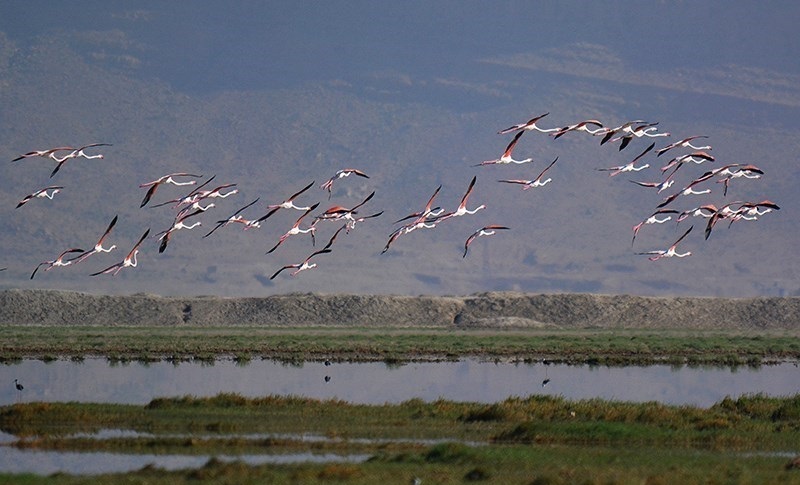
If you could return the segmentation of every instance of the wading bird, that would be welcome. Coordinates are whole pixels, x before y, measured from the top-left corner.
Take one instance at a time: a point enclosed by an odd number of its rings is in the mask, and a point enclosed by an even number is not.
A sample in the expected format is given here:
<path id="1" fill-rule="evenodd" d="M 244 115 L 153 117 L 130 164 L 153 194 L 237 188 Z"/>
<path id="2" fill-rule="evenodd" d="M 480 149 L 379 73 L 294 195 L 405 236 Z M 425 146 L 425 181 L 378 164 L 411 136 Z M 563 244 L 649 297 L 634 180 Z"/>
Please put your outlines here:
<path id="1" fill-rule="evenodd" d="M 507 147 L 501 158 L 491 160 L 487 160 L 473 166 L 481 166 L 497 164 L 508 164 L 512 163 L 517 164 L 522 164 L 532 162 L 533 158 L 529 158 L 521 160 L 515 160 L 512 156 L 513 151 L 524 131 L 519 131 L 514 137 Z"/>
<path id="2" fill-rule="evenodd" d="M 172 233 L 178 230 L 185 229 L 192 229 L 201 225 L 200 220 L 190 224 L 183 223 L 188 218 L 198 215 L 204 211 L 202 209 L 198 209 L 193 212 L 184 214 L 177 215 L 173 223 L 172 227 L 158 234 L 160 243 L 158 251 L 160 253 L 164 252 L 169 242 Z"/>
<path id="3" fill-rule="evenodd" d="M 281 208 L 288 209 L 293 209 L 303 211 L 307 210 L 311 207 L 302 207 L 296 206 L 293 202 L 293 200 L 302 194 L 313 186 L 315 182 L 313 180 L 312 182 L 299 191 L 291 195 L 289 198 L 278 204 L 268 205 L 267 208 L 270 209 L 267 214 L 258 219 L 258 222 L 268 219 L 270 217 Z"/>
<path id="4" fill-rule="evenodd" d="M 52 200 L 55 195 L 61 191 L 65 187 L 61 186 L 49 186 L 42 189 L 36 191 L 26 196 L 17 204 L 16 208 L 18 208 L 25 204 L 31 200 L 37 198 L 46 198 Z"/>
<path id="5" fill-rule="evenodd" d="M 651 261 L 656 261 L 663 258 L 677 257 L 682 258 L 691 255 L 691 252 L 679 253 L 676 250 L 678 245 L 692 230 L 694 226 L 689 226 L 691 227 L 666 250 L 658 250 L 636 253 L 642 255 L 653 255 L 648 258 Z"/>
<path id="6" fill-rule="evenodd" d="M 315 243 L 315 234 L 316 228 L 313 224 L 307 229 L 301 229 L 299 226 L 303 219 L 311 212 L 316 209 L 319 203 L 316 203 L 298 218 L 292 227 L 283 235 L 279 239 L 279 241 L 265 254 L 269 254 L 276 250 L 287 238 L 293 235 L 310 233 L 313 246 Z"/>
<path id="7" fill-rule="evenodd" d="M 549 114 L 549 112 L 535 117 L 524 123 L 517 124 L 508 128 L 498 131 L 498 134 L 505 134 L 516 131 L 533 131 L 535 130 L 544 133 L 551 133 L 559 130 L 559 128 L 543 129 L 537 126 L 536 123 L 543 118 Z"/>
<path id="8" fill-rule="evenodd" d="M 667 216 L 664 218 L 659 218 L 658 215 L 671 214 L 678 214 L 678 210 L 668 209 L 659 209 L 654 212 L 646 219 L 639 223 L 633 226 L 633 236 L 631 246 L 633 244 L 637 235 L 639 231 L 644 225 L 655 224 L 662 224 L 670 220 L 671 220 L 672 216 Z"/>
<path id="9" fill-rule="evenodd" d="M 690 143 L 695 139 L 708 138 L 708 136 L 702 135 L 696 136 L 691 136 L 675 142 L 656 151 L 657 157 L 661 156 L 664 153 L 674 148 L 680 147 L 692 149 L 696 151 L 710 150 L 713 148 L 710 146 L 695 146 Z"/>
<path id="10" fill-rule="evenodd" d="M 571 131 L 583 131 L 593 135 L 597 134 L 603 131 L 604 127 L 600 121 L 596 120 L 586 120 L 575 124 L 564 127 L 555 132 L 551 133 L 550 136 L 552 136 L 556 139 Z M 596 129 L 592 129 L 588 126 L 596 126 Z"/>
<path id="11" fill-rule="evenodd" d="M 476 180 L 476 176 L 473 176 L 466 192 L 462 198 L 458 208 L 454 212 L 446 213 L 436 218 L 434 222 L 440 222 L 452 217 L 459 217 L 468 214 L 472 215 L 482 209 L 487 208 L 483 204 L 470 211 L 466 208 L 468 200 L 474 188 Z"/>
<path id="12" fill-rule="evenodd" d="M 72 248 L 63 252 L 55 259 L 50 261 L 46 261 L 41 263 L 35 268 L 30 277 L 30 279 L 33 279 L 39 268 L 43 266 L 47 265 L 44 271 L 48 271 L 55 267 L 60 267 L 67 266 L 72 264 L 73 260 L 63 260 L 67 255 L 73 253 L 83 253 L 85 250 L 78 248 Z"/>
<path id="13" fill-rule="evenodd" d="M 522 190 L 528 190 L 532 188 L 541 187 L 552 181 L 550 177 L 545 180 L 542 179 L 545 173 L 555 164 L 559 157 L 556 157 L 545 169 L 540 172 L 536 179 L 532 180 L 514 179 L 498 180 L 498 182 L 508 183 L 513 184 L 522 184 Z"/>
<path id="14" fill-rule="evenodd" d="M 143 234 L 124 259 L 124 260 L 103 270 L 91 274 L 91 276 L 96 276 L 102 274 L 110 274 L 115 275 L 124 268 L 131 267 L 136 267 L 138 263 L 137 260 L 137 255 L 139 251 L 139 247 L 147 237 L 149 235 L 150 229 L 148 228 Z"/>
<path id="15" fill-rule="evenodd" d="M 114 245 L 112 245 L 108 248 L 103 248 L 103 243 L 105 239 L 109 234 L 115 225 L 118 219 L 116 214 L 103 234 L 91 250 L 85 252 L 74 259 L 75 264 L 79 263 L 83 261 L 93 254 L 100 253 L 107 253 L 111 251 L 117 247 Z"/>
<path id="16" fill-rule="evenodd" d="M 465 258 L 467 255 L 469 247 L 473 241 L 479 237 L 484 236 L 490 236 L 496 234 L 496 230 L 506 230 L 511 229 L 505 226 L 495 225 L 487 225 L 471 234 L 466 241 L 464 247 L 464 252 L 462 257 Z"/>
<path id="17" fill-rule="evenodd" d="M 14 162 L 27 158 L 37 157 L 56 159 L 55 153 L 59 151 L 71 151 L 76 149 L 73 147 L 58 147 L 44 150 L 36 150 L 23 154 L 12 160 Z"/>
<path id="18" fill-rule="evenodd" d="M 365 178 L 370 178 L 367 174 L 359 170 L 350 168 L 351 169 L 343 169 L 338 171 L 328 180 L 320 186 L 320 187 L 328 192 L 329 196 L 328 197 L 330 201 L 332 193 L 332 188 L 334 181 L 342 178 L 350 176 L 352 174 Z"/>
<path id="19" fill-rule="evenodd" d="M 179 182 L 174 179 L 177 177 L 184 177 L 188 176 L 195 177 L 202 177 L 202 175 L 198 175 L 182 172 L 177 173 L 173 173 L 165 175 L 156 180 L 138 185 L 141 188 L 149 187 L 140 205 L 140 208 L 145 206 L 150 200 L 160 185 L 165 184 L 172 184 L 178 186 L 195 185 L 197 181 L 193 180 L 183 182 Z"/>
<path id="20" fill-rule="evenodd" d="M 209 236 L 219 228 L 235 222 L 241 223 L 245 223 L 245 229 L 252 227 L 260 227 L 260 223 L 256 221 L 251 221 L 245 220 L 242 216 L 238 215 L 245 210 L 258 202 L 260 198 L 257 198 L 236 211 L 225 220 L 218 220 L 216 226 L 202 237 L 205 238 Z"/>
<path id="21" fill-rule="evenodd" d="M 111 144 L 101 143 L 95 143 L 93 144 L 85 145 L 73 151 L 61 158 L 55 157 L 52 158 L 58 163 L 50 175 L 51 179 L 56 174 L 67 160 L 80 157 L 87 159 L 103 159 L 104 157 L 102 154 L 88 155 L 84 152 L 84 149 L 101 146 L 111 146 Z"/>
<path id="22" fill-rule="evenodd" d="M 291 276 L 295 276 L 302 271 L 315 268 L 318 265 L 315 263 L 308 263 L 312 258 L 320 254 L 326 254 L 332 252 L 330 249 L 326 248 L 326 249 L 319 250 L 314 252 L 303 261 L 302 263 L 292 264 L 284 266 L 273 274 L 270 278 L 271 280 L 278 276 L 281 272 L 287 269 L 295 269 L 295 271 L 291 273 Z"/>
<path id="23" fill-rule="evenodd" d="M 649 164 L 645 164 L 641 166 L 637 167 L 635 165 L 644 155 L 654 148 L 655 144 L 654 142 L 640 154 L 627 164 L 619 166 L 607 168 L 598 168 L 597 171 L 610 171 L 609 177 L 612 177 L 624 172 L 637 172 L 645 169 L 649 167 Z"/>
<path id="24" fill-rule="evenodd" d="M 375 195 L 375 191 L 374 191 L 366 197 L 362 202 L 350 209 L 340 206 L 333 206 L 314 218 L 312 225 L 315 225 L 318 220 L 330 220 L 335 221 L 345 219 L 349 221 L 354 220 L 353 215 L 357 213 L 357 209 L 367 203 Z"/>

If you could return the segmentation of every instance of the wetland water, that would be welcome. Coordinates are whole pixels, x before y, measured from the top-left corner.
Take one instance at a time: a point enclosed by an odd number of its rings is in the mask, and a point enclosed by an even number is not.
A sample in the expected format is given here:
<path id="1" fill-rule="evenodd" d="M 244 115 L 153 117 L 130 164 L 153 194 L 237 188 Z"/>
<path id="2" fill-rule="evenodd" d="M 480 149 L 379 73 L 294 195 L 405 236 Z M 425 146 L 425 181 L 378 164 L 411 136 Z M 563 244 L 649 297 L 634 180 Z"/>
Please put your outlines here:
<path id="1" fill-rule="evenodd" d="M 800 392 L 800 369 L 793 363 L 741 368 L 670 366 L 618 367 L 555 365 L 536 363 L 497 363 L 471 359 L 443 362 L 413 362 L 401 365 L 389 365 L 381 362 L 324 364 L 318 361 L 294 365 L 268 360 L 254 360 L 241 365 L 231 360 L 219 360 L 213 363 L 171 362 L 110 364 L 106 359 L 94 358 L 82 362 L 29 360 L 0 366 L 0 383 L 4 383 L 0 404 L 36 401 L 66 401 L 144 404 L 157 397 L 193 396 L 211 396 L 221 393 L 236 393 L 250 397 L 269 395 L 292 395 L 370 404 L 397 403 L 415 398 L 431 401 L 441 398 L 457 401 L 496 402 L 509 397 L 536 394 L 559 395 L 569 399 L 601 398 L 628 401 L 657 401 L 668 404 L 686 404 L 707 407 L 727 396 L 760 393 L 775 396 L 791 395 Z M 16 436 L 0 433 L 0 472 L 49 474 L 53 473 L 90 474 L 133 471 L 149 464 L 168 469 L 201 467 L 209 456 L 169 455 L 140 455 L 20 450 L 7 445 L 16 440 Z M 222 460 L 240 460 L 250 463 L 263 463 L 363 461 L 367 455 L 346 455 L 298 453 L 289 455 L 217 456 Z M 25 387 L 20 393 L 15 389 L 13 379 L 18 379 Z"/>
<path id="2" fill-rule="evenodd" d="M 236 393 L 250 397 L 270 395 L 294 395 L 320 399 L 338 399 L 354 403 L 378 404 L 397 403 L 415 398 L 431 401 L 441 398 L 454 401 L 495 402 L 514 396 L 541 394 L 559 395 L 569 399 L 600 398 L 635 402 L 656 401 L 667 404 L 707 407 L 727 396 L 760 393 L 775 396 L 791 395 L 800 392 L 800 370 L 795 363 L 736 368 L 653 365 L 638 367 L 611 367 L 580 365 L 545 365 L 541 363 L 499 363 L 470 359 L 442 362 L 412 362 L 401 365 L 390 365 L 380 362 L 358 363 L 332 363 L 329 367 L 318 361 L 295 365 L 269 360 L 255 360 L 242 364 L 229 360 L 218 360 L 212 364 L 190 362 L 172 363 L 168 362 L 111 364 L 105 359 L 96 358 L 78 362 L 25 360 L 19 363 L 0 365 L 0 380 L 5 390 L 0 397 L 0 405 L 34 401 L 66 401 L 145 404 L 154 398 L 192 395 L 200 397 L 226 393 Z M 13 382 L 17 378 L 26 388 L 18 393 Z"/>

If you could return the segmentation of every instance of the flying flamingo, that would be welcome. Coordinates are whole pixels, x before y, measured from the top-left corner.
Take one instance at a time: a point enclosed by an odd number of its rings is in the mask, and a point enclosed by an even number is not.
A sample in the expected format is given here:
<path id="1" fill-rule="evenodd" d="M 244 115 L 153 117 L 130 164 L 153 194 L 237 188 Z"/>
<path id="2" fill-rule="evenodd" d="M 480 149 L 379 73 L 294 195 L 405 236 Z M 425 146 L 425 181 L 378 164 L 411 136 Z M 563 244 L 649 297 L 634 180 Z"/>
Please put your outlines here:
<path id="1" fill-rule="evenodd" d="M 327 181 L 320 186 L 323 189 L 328 191 L 330 200 L 332 193 L 332 188 L 334 181 L 342 178 L 350 176 L 352 174 L 365 178 L 370 178 L 367 174 L 359 170 L 350 168 L 351 169 L 343 169 L 338 171 Z"/>
<path id="2" fill-rule="evenodd" d="M 545 173 L 555 164 L 559 157 L 556 157 L 537 177 L 536 179 L 532 180 L 514 179 L 498 180 L 498 182 L 508 183 L 515 184 L 522 184 L 522 190 L 528 190 L 532 188 L 541 187 L 552 181 L 550 177 L 545 180 L 542 179 Z"/>
<path id="3" fill-rule="evenodd" d="M 690 233 L 694 226 L 692 226 L 666 250 L 658 250 L 636 253 L 642 255 L 654 255 L 647 258 L 651 261 L 656 261 L 662 258 L 676 257 L 681 258 L 692 255 L 690 251 L 683 253 L 678 253 L 676 249 L 679 243 Z"/>
<path id="4" fill-rule="evenodd" d="M 601 122 L 597 120 L 587 120 L 568 126 L 564 127 L 549 135 L 552 136 L 556 139 L 571 131 L 584 131 L 592 135 L 598 134 L 605 129 Z M 598 127 L 595 129 L 588 128 L 590 125 Z"/>
<path id="5" fill-rule="evenodd" d="M 27 158 L 37 157 L 50 158 L 56 161 L 56 157 L 55 153 L 59 151 L 69 151 L 76 149 L 73 147 L 58 147 L 44 150 L 36 150 L 23 154 L 12 160 L 14 162 Z"/>
<path id="6" fill-rule="evenodd" d="M 656 151 L 657 157 L 659 157 L 664 153 L 674 148 L 680 147 L 692 149 L 696 151 L 710 150 L 713 148 L 710 146 L 695 146 L 690 143 L 695 139 L 708 138 L 708 136 L 702 135 L 696 136 L 691 136 L 675 142 Z"/>
<path id="7" fill-rule="evenodd" d="M 631 244 L 632 246 L 639 231 L 644 225 L 651 224 L 662 224 L 670 220 L 671 220 L 671 216 L 667 216 L 664 218 L 659 219 L 658 215 L 669 214 L 678 214 L 678 210 L 668 209 L 659 209 L 654 212 L 646 219 L 639 223 L 633 226 L 633 236 Z"/>
<path id="8" fill-rule="evenodd" d="M 40 189 L 26 196 L 17 204 L 16 208 L 18 208 L 35 198 L 46 198 L 52 200 L 56 193 L 60 192 L 64 187 L 62 186 L 49 186 L 42 189 Z M 48 191 L 53 191 L 49 193 Z"/>
<path id="9" fill-rule="evenodd" d="M 406 216 L 396 221 L 395 220 L 395 224 L 411 218 L 421 218 L 434 217 L 439 215 L 444 211 L 440 207 L 432 208 L 433 201 L 441 189 L 443 185 L 439 185 L 430 198 L 425 207 L 422 211 L 413 213 Z"/>
<path id="10" fill-rule="evenodd" d="M 624 172 L 629 172 L 633 171 L 636 172 L 640 171 L 649 167 L 649 164 L 645 164 L 641 166 L 637 167 L 635 165 L 642 157 L 654 148 L 655 144 L 654 142 L 640 154 L 627 164 L 619 166 L 607 168 L 600 168 L 596 170 L 601 171 L 610 171 L 609 176 L 612 177 Z"/>
<path id="11" fill-rule="evenodd" d="M 466 241 L 464 247 L 464 252 L 462 257 L 465 258 L 467 255 L 470 244 L 477 238 L 483 236 L 490 236 L 496 234 L 496 230 L 506 230 L 511 229 L 505 226 L 495 225 L 487 225 L 471 234 Z"/>
<path id="12" fill-rule="evenodd" d="M 159 207 L 174 203 L 176 208 L 182 205 L 191 204 L 197 201 L 203 193 L 207 193 L 210 191 L 203 192 L 203 188 L 215 179 L 216 175 L 212 175 L 209 179 L 193 189 L 193 190 L 186 195 L 175 199 L 170 200 L 151 206 L 152 207 Z"/>
<path id="13" fill-rule="evenodd" d="M 239 209 L 231 215 L 226 219 L 217 221 L 217 225 L 202 238 L 205 238 L 209 236 L 218 229 L 226 225 L 234 222 L 238 222 L 245 223 L 245 229 L 252 227 L 260 227 L 259 223 L 255 221 L 246 221 L 242 216 L 238 215 L 245 210 L 258 202 L 260 198 L 256 198 L 256 199 Z"/>
<path id="14" fill-rule="evenodd" d="M 72 264 L 73 260 L 68 260 L 64 261 L 64 259 L 68 254 L 81 252 L 82 254 L 84 250 L 79 248 L 72 248 L 63 252 L 55 259 L 50 261 L 46 261 L 41 263 L 35 268 L 30 277 L 30 279 L 33 279 L 38 270 L 41 266 L 48 265 L 48 267 L 43 271 L 48 271 L 54 267 L 61 266 L 67 266 Z"/>
<path id="15" fill-rule="evenodd" d="M 139 247 L 149 234 L 150 229 L 148 228 L 124 259 L 124 260 L 101 271 L 91 274 L 91 276 L 96 276 L 102 274 L 110 274 L 115 275 L 124 268 L 131 267 L 136 267 L 138 263 L 137 260 L 137 255 L 139 251 Z"/>
<path id="16" fill-rule="evenodd" d="M 600 145 L 604 144 L 611 140 L 616 134 L 621 133 L 630 133 L 631 127 L 636 124 L 647 123 L 646 121 L 642 120 L 634 120 L 623 123 L 623 124 L 613 128 L 605 128 L 596 134 L 596 136 L 603 135 L 603 137 L 601 140 Z"/>
<path id="17" fill-rule="evenodd" d="M 634 137 L 639 138 L 644 136 L 653 137 L 670 136 L 670 133 L 661 133 L 651 134 L 650 132 L 657 130 L 658 123 L 649 123 L 640 125 L 632 128 L 630 127 L 622 130 L 627 133 L 614 138 L 608 141 L 613 142 L 621 141 L 619 149 L 620 151 L 627 147 Z"/>
<path id="18" fill-rule="evenodd" d="M 487 207 L 484 205 L 480 205 L 472 210 L 468 210 L 466 207 L 468 200 L 474 188 L 476 180 L 476 176 L 474 176 L 471 181 L 466 192 L 462 198 L 460 203 L 456 211 L 444 214 L 436 218 L 436 223 L 452 217 L 457 217 L 469 214 L 474 214 L 480 210 Z"/>
<path id="19" fill-rule="evenodd" d="M 140 188 L 149 187 L 140 205 L 140 208 L 145 206 L 150 200 L 158 188 L 162 184 L 172 184 L 178 186 L 191 185 L 195 185 L 197 181 L 193 180 L 183 182 L 179 182 L 174 179 L 177 177 L 183 177 L 187 176 L 198 177 L 202 177 L 202 175 L 198 175 L 182 172 L 177 173 L 173 173 L 165 175 L 156 180 L 139 185 Z"/>
<path id="20" fill-rule="evenodd" d="M 101 143 L 95 143 L 93 144 L 85 145 L 73 151 L 61 158 L 55 157 L 52 158 L 58 163 L 50 175 L 51 178 L 59 171 L 61 167 L 67 160 L 80 157 L 88 159 L 102 159 L 105 157 L 101 154 L 92 155 L 88 155 L 83 151 L 88 148 L 102 146 L 112 146 L 111 144 Z"/>
<path id="21" fill-rule="evenodd" d="M 315 217 L 313 225 L 320 220 L 333 220 L 333 221 L 345 219 L 349 221 L 353 220 L 353 214 L 357 214 L 357 209 L 367 203 L 375 195 L 375 191 L 374 191 L 369 195 L 360 203 L 350 209 L 340 206 L 333 206 L 321 214 Z"/>
<path id="22" fill-rule="evenodd" d="M 271 216 L 281 208 L 298 210 L 305 211 L 309 209 L 309 207 L 301 207 L 297 206 L 292 202 L 295 198 L 302 194 L 313 186 L 315 182 L 313 180 L 312 182 L 299 191 L 295 193 L 290 197 L 282 202 L 278 204 L 270 205 L 267 208 L 271 210 L 264 216 L 258 219 L 259 222 L 265 220 Z"/>
<path id="23" fill-rule="evenodd" d="M 689 154 L 676 157 L 671 160 L 664 166 L 660 169 L 663 173 L 673 166 L 675 167 L 670 176 L 674 175 L 680 167 L 687 163 L 691 162 L 696 164 L 700 164 L 706 162 L 714 162 L 716 158 L 704 151 L 697 151 Z"/>
<path id="24" fill-rule="evenodd" d="M 757 166 L 750 164 L 747 165 L 735 164 L 740 166 L 739 170 L 732 171 L 728 168 L 715 174 L 717 175 L 721 174 L 726 175 L 721 179 L 716 182 L 724 184 L 723 196 L 726 196 L 730 180 L 743 177 L 750 179 L 757 179 L 765 173 Z"/>
<path id="25" fill-rule="evenodd" d="M 498 134 L 505 134 L 516 131 L 531 131 L 535 130 L 544 133 L 549 133 L 554 132 L 559 130 L 559 128 L 543 129 L 537 126 L 536 123 L 543 118 L 549 114 L 549 112 L 535 117 L 524 123 L 517 124 L 508 128 L 498 131 Z"/>
<path id="26" fill-rule="evenodd" d="M 114 245 L 112 245 L 108 248 L 103 248 L 103 243 L 106 237 L 108 236 L 115 225 L 118 219 L 116 214 L 103 234 L 92 249 L 79 256 L 74 259 L 74 263 L 79 263 L 86 259 L 93 254 L 98 253 L 107 253 L 111 251 L 117 247 Z"/>
<path id="27" fill-rule="evenodd" d="M 326 254 L 332 252 L 332 249 L 327 248 L 313 252 L 310 256 L 309 256 L 301 263 L 292 264 L 284 266 L 273 274 L 270 278 L 271 280 L 278 276 L 281 272 L 287 269 L 295 269 L 295 271 L 291 273 L 291 276 L 295 276 L 302 271 L 315 268 L 318 265 L 315 263 L 308 263 L 312 258 L 320 254 Z"/>
<path id="28" fill-rule="evenodd" d="M 699 217 L 708 218 L 712 217 L 714 213 L 718 210 L 716 206 L 712 204 L 707 204 L 691 209 L 683 211 L 677 216 L 676 221 L 679 223 L 689 217 Z"/>
<path id="29" fill-rule="evenodd" d="M 525 131 L 519 131 L 508 145 L 505 151 L 501 157 L 497 159 L 484 161 L 473 166 L 481 166 L 497 164 L 508 164 L 512 163 L 517 164 L 522 164 L 532 162 L 533 158 L 529 158 L 521 160 L 516 160 L 512 158 L 512 153 L 518 141 L 524 132 Z"/>
<path id="30" fill-rule="evenodd" d="M 299 226 L 303 219 L 311 212 L 316 209 L 319 203 L 316 203 L 298 218 L 294 224 L 285 234 L 280 237 L 278 242 L 271 249 L 267 251 L 267 255 L 271 253 L 289 237 L 293 235 L 311 233 L 312 245 L 314 245 L 316 228 L 313 224 L 307 229 L 301 229 Z"/>
<path id="31" fill-rule="evenodd" d="M 658 188 L 657 193 L 660 193 L 670 187 L 674 184 L 674 180 L 669 178 L 661 182 L 644 182 L 631 180 L 629 181 L 633 183 L 643 187 L 654 188 Z"/>
<path id="32" fill-rule="evenodd" d="M 380 212 L 369 215 L 351 219 L 347 221 L 345 226 L 347 234 L 348 233 L 355 228 L 356 223 L 362 222 L 368 219 L 378 217 L 382 215 L 384 211 L 380 211 Z"/>
<path id="33" fill-rule="evenodd" d="M 160 243 L 158 251 L 160 253 L 164 252 L 169 242 L 169 240 L 173 232 L 183 229 L 192 229 L 201 225 L 200 220 L 190 224 L 183 223 L 188 218 L 198 215 L 204 211 L 202 209 L 198 209 L 193 212 L 187 214 L 177 215 L 173 223 L 172 227 L 158 234 Z"/>
<path id="34" fill-rule="evenodd" d="M 774 210 L 779 210 L 780 208 L 776 203 L 767 200 L 758 203 L 737 201 L 727 204 L 714 213 L 709 219 L 705 233 L 705 240 L 709 237 L 714 225 L 721 219 L 730 219 L 729 227 L 734 222 L 740 220 L 755 220 L 758 216 Z M 738 204 L 740 205 L 737 209 L 732 209 L 732 206 Z M 765 211 L 760 211 L 758 207 L 764 207 Z"/>
<path id="35" fill-rule="evenodd" d="M 710 193 L 711 189 L 697 190 L 693 189 L 694 186 L 707 180 L 713 176 L 713 172 L 707 172 L 693 181 L 692 181 L 679 191 L 665 198 L 657 207 L 658 208 L 664 207 L 675 200 L 678 197 L 682 195 L 700 195 Z"/>

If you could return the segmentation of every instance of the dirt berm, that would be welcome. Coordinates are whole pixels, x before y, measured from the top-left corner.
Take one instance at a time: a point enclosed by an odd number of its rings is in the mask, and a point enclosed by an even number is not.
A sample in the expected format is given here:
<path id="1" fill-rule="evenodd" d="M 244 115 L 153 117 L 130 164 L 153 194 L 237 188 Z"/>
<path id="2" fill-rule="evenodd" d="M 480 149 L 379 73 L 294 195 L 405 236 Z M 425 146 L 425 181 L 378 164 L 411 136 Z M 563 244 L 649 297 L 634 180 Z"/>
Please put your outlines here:
<path id="1" fill-rule="evenodd" d="M 112 296 L 50 290 L 5 290 L 0 293 L 0 325 L 185 325 L 208 326 L 245 325 L 274 326 L 410 326 L 466 328 L 595 328 L 800 329 L 800 297 L 778 298 L 740 298 L 736 299 L 577 294 L 484 293 L 461 297 L 294 294 L 252 298 L 186 297 L 163 297 L 143 294 Z"/>

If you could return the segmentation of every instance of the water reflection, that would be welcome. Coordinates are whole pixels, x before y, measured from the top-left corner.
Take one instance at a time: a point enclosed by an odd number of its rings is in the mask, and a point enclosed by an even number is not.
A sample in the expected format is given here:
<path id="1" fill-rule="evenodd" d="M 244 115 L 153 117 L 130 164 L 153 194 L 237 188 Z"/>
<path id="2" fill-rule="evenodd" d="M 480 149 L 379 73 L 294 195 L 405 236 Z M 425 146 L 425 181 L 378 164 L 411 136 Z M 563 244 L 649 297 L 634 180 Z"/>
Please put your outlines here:
<path id="1" fill-rule="evenodd" d="M 670 404 L 687 404 L 707 407 L 727 396 L 757 393 L 778 396 L 800 393 L 800 370 L 792 362 L 755 368 L 679 367 L 660 365 L 641 367 L 603 367 L 487 362 L 469 359 L 452 362 L 417 362 L 399 366 L 382 363 L 334 363 L 330 365 L 314 362 L 293 365 L 269 360 L 254 360 L 245 365 L 228 360 L 215 361 L 214 365 L 195 363 L 173 364 L 169 362 L 110 364 L 104 359 L 86 359 L 81 362 L 28 360 L 0 367 L 0 383 L 6 383 L 0 401 L 4 405 L 20 401 L 66 401 L 144 404 L 157 397 L 190 395 L 210 396 L 225 392 L 253 397 L 268 395 L 295 395 L 321 399 L 338 399 L 350 402 L 372 404 L 395 403 L 415 398 L 431 401 L 440 398 L 458 401 L 495 402 L 509 397 L 537 394 L 560 395 L 570 399 L 598 398 L 640 402 L 655 401 Z M 26 386 L 22 392 L 17 392 L 13 384 L 15 377 Z"/>
<path id="2" fill-rule="evenodd" d="M 4 473 L 33 473 L 44 475 L 61 472 L 69 474 L 90 475 L 109 473 L 123 473 L 141 469 L 148 465 L 167 470 L 192 469 L 201 467 L 210 460 L 211 456 L 173 455 L 137 455 L 100 452 L 76 452 L 20 450 L 12 447 L 4 447 L 0 453 L 0 470 Z M 250 465 L 271 464 L 305 463 L 314 462 L 324 463 L 337 462 L 363 462 L 371 456 L 366 454 L 350 455 L 342 455 L 326 453 L 297 453 L 282 455 L 259 455 L 215 456 L 219 461 L 241 461 Z"/>

